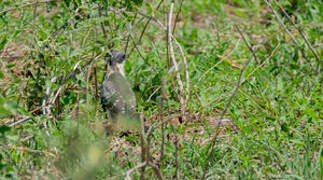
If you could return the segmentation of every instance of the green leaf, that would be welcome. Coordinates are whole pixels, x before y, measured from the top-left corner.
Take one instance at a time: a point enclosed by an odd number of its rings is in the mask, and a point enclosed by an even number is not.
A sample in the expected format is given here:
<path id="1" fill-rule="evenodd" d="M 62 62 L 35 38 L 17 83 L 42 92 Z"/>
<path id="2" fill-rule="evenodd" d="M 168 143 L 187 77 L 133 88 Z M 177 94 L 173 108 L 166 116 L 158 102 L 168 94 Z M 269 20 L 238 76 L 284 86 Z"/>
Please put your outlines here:
<path id="1" fill-rule="evenodd" d="M 11 127 L 5 126 L 7 125 L 3 125 L 1 126 L 0 127 L 0 133 L 3 134 L 11 129 L 9 128 Z"/>
<path id="2" fill-rule="evenodd" d="M 42 31 L 39 31 L 39 33 L 41 40 L 46 40 L 48 36 L 46 32 Z"/>
<path id="3" fill-rule="evenodd" d="M 0 51 L 4 48 L 7 43 L 7 38 L 5 35 L 0 42 Z"/>
<path id="4" fill-rule="evenodd" d="M 9 69 L 16 66 L 16 63 L 12 63 L 10 64 L 9 64 L 5 67 Z"/>
<path id="5" fill-rule="evenodd" d="M 233 10 L 235 14 L 243 18 L 248 18 L 248 16 L 243 12 L 239 10 L 235 9 L 236 10 Z"/>

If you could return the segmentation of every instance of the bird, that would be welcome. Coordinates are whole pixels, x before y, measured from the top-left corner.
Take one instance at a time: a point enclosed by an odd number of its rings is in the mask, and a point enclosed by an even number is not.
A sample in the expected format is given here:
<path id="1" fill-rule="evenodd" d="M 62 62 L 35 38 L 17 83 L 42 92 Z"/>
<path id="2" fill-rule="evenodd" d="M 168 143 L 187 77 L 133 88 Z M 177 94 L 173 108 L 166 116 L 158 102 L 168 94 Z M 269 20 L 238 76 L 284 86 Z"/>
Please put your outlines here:
<path id="1" fill-rule="evenodd" d="M 140 124 L 140 118 L 139 114 L 136 110 L 136 97 L 125 75 L 124 66 L 125 62 L 128 57 L 128 55 L 121 51 L 113 50 L 107 54 L 108 59 L 107 64 L 110 70 L 106 73 L 101 89 L 101 102 L 103 110 L 106 112 L 108 119 L 112 120 L 115 125 L 120 119 L 123 120 L 123 126 L 129 126 L 129 127 L 123 127 L 128 130 L 130 126 L 138 128 Z M 107 131 L 112 131 L 110 126 Z M 110 132 L 106 133 L 110 135 Z"/>

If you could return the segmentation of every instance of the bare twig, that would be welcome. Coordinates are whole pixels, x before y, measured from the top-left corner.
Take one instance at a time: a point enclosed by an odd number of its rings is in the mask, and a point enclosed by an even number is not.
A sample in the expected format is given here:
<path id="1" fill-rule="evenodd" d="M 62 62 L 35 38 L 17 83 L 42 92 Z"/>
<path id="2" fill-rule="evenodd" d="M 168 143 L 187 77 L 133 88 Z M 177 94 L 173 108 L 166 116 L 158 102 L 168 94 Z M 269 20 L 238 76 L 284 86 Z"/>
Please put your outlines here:
<path id="1" fill-rule="evenodd" d="M 268 0 L 264 0 L 265 2 L 271 10 L 272 11 L 276 18 L 279 23 L 291 38 L 297 47 L 300 47 L 301 51 L 303 57 L 308 61 L 308 59 L 306 57 L 304 50 L 305 49 L 301 46 L 299 44 L 295 37 L 294 37 L 286 26 L 283 22 L 279 15 L 275 10 L 272 5 Z M 319 60 L 318 62 L 317 71 L 319 70 L 320 62 Z"/>
<path id="2" fill-rule="evenodd" d="M 107 38 L 107 34 L 104 26 L 104 22 L 100 22 L 101 28 L 103 33 L 103 37 L 106 38 Z M 101 7 L 102 6 L 98 5 L 98 11 L 99 17 L 102 17 Z"/>
<path id="3" fill-rule="evenodd" d="M 240 33 L 240 30 L 238 26 L 236 26 L 236 27 L 240 34 L 242 38 L 249 50 L 252 54 L 257 64 L 261 63 L 260 62 L 257 57 L 254 50 L 253 51 L 253 47 L 251 46 L 243 35 L 241 31 Z"/>
<path id="4" fill-rule="evenodd" d="M 160 151 L 159 166 L 160 167 L 161 167 L 164 156 L 165 137 L 165 123 L 163 121 L 163 104 L 166 99 L 165 86 L 166 82 L 165 78 L 163 81 L 162 79 L 162 83 L 160 87 L 161 87 L 161 97 L 159 107 L 160 108 L 159 111 L 159 122 L 163 122 L 161 124 L 162 138 Z"/>
<path id="5" fill-rule="evenodd" d="M 0 146 L 1 149 L 14 149 L 25 152 L 38 153 L 42 153 L 53 157 L 56 158 L 56 155 L 48 151 L 40 150 L 34 150 L 23 147 L 19 147 L 13 146 L 3 145 L 5 146 Z"/>
<path id="6" fill-rule="evenodd" d="M 148 19 L 143 29 L 143 30 L 140 35 L 139 38 L 138 42 L 136 44 L 140 44 L 143 36 L 148 26 L 152 19 L 152 17 L 148 18 Z M 160 7 L 164 0 L 160 0 L 160 1 L 159 3 L 155 9 L 156 12 Z M 133 41 L 134 45 L 132 49 L 130 50 L 129 55 L 130 57 L 130 55 L 133 51 L 136 45 L 135 45 L 135 41 Z"/>
<path id="7" fill-rule="evenodd" d="M 42 110 L 44 115 L 50 113 L 50 111 L 48 107 L 46 107 L 47 101 L 50 95 L 50 85 L 48 85 L 48 87 L 46 89 L 45 96 L 42 103 Z M 57 80 L 59 78 L 63 76 L 63 74 L 60 74 L 56 76 L 51 79 L 51 83 L 55 83 Z"/>
<path id="8" fill-rule="evenodd" d="M 185 0 L 181 0 L 180 6 L 178 11 L 177 12 L 174 23 L 174 28 L 173 26 L 172 34 L 174 34 L 178 20 L 180 12 L 181 13 L 183 2 Z"/>
<path id="9" fill-rule="evenodd" d="M 70 73 L 66 76 L 62 82 L 60 87 L 57 91 L 55 95 L 49 103 L 49 105 L 52 105 L 56 100 L 58 96 L 61 92 L 63 88 L 63 86 L 69 79 L 73 77 L 76 71 L 76 70 L 80 64 L 81 62 L 81 60 L 77 62 L 73 67 Z M 102 53 L 101 53 L 86 63 L 83 67 L 87 66 L 92 63 L 92 62 L 96 60 L 104 54 Z"/>
<path id="10" fill-rule="evenodd" d="M 89 81 L 91 76 L 93 65 L 93 61 L 89 66 L 87 71 L 86 78 L 86 102 L 88 106 L 89 100 L 88 96 L 89 88 Z"/>
<path id="11" fill-rule="evenodd" d="M 171 18 L 170 16 L 168 20 L 168 26 L 166 27 L 162 24 L 156 19 L 151 16 L 145 15 L 144 13 L 138 12 L 138 14 L 151 19 L 160 26 L 167 32 L 167 46 L 169 46 L 170 53 L 172 62 L 173 62 L 173 66 L 169 69 L 168 73 L 172 71 L 173 70 L 175 70 L 176 76 L 180 89 L 180 93 L 175 92 L 177 93 L 179 97 L 178 98 L 183 106 L 181 108 L 181 112 L 185 114 L 185 109 L 187 105 L 189 98 L 190 92 L 189 90 L 190 86 L 190 82 L 188 68 L 185 54 L 180 44 L 168 30 L 171 26 Z M 180 51 L 180 52 L 182 56 L 185 68 L 186 84 L 186 96 L 184 101 L 184 87 L 180 77 L 180 73 L 178 71 L 178 66 L 176 61 L 172 44 L 171 40 L 173 40 Z M 168 56 L 168 47 L 167 49 L 167 58 Z M 172 4 L 170 10 L 172 10 Z M 171 16 L 171 12 L 170 15 Z"/>
<path id="12" fill-rule="evenodd" d="M 139 164 L 131 169 L 127 171 L 126 175 L 125 180 L 131 180 L 131 177 L 130 176 L 133 171 L 146 165 L 146 162 L 143 162 Z"/>
<path id="13" fill-rule="evenodd" d="M 237 43 L 236 43 L 234 48 L 226 55 L 223 57 L 221 57 L 221 60 L 217 62 L 217 63 L 202 74 L 198 80 L 199 83 L 205 75 L 212 70 L 217 66 L 224 61 L 226 57 L 230 56 L 238 46 L 240 42 L 240 38 Z"/>
<path id="14" fill-rule="evenodd" d="M 156 94 L 161 87 L 159 86 L 158 86 L 149 97 L 147 101 L 148 102 L 150 102 L 151 98 Z"/>
<path id="15" fill-rule="evenodd" d="M 318 71 L 321 63 L 321 61 L 317 53 L 314 48 L 313 48 L 306 35 L 303 33 L 302 29 L 299 28 L 292 20 L 288 14 L 282 6 L 275 0 L 273 0 L 280 9 L 284 14 L 287 18 L 290 23 L 296 28 L 302 37 L 305 41 L 305 42 L 309 48 L 312 52 L 318 63 L 316 71 Z"/>
<path id="16" fill-rule="evenodd" d="M 197 89 L 198 88 L 194 87 L 194 93 L 199 102 L 201 108 L 202 106 L 203 108 L 203 104 L 201 99 L 197 91 Z"/>
<path id="17" fill-rule="evenodd" d="M 185 105 L 187 107 L 189 99 L 190 93 L 190 81 L 188 67 L 186 57 L 184 52 L 181 46 L 178 42 L 179 41 L 174 40 L 175 43 L 179 49 L 182 56 L 185 70 L 186 86 L 186 90 Z"/>
<path id="18" fill-rule="evenodd" d="M 175 167 L 176 165 L 175 174 L 175 179 L 178 180 L 178 172 L 179 168 L 178 155 L 178 141 L 179 141 L 177 136 L 174 131 L 175 136 L 176 140 L 175 138 Z"/>
<path id="19" fill-rule="evenodd" d="M 97 71 L 97 67 L 95 63 L 94 67 L 94 71 L 95 85 L 95 105 L 97 105 L 98 99 L 98 86 Z"/>
<path id="20" fill-rule="evenodd" d="M 174 52 L 172 41 L 173 40 L 170 29 L 171 29 L 172 25 L 172 17 L 174 4 L 174 0 L 172 0 L 171 3 L 169 12 L 168 25 L 168 30 L 169 28 L 168 35 L 168 40 L 170 52 L 171 59 L 176 73 L 176 76 L 177 82 L 179 86 L 179 96 L 178 98 L 180 102 L 181 106 L 181 114 L 183 118 L 185 115 L 185 109 L 186 109 L 184 97 L 184 88 L 183 83 L 181 79 L 179 71 Z"/>
<path id="21" fill-rule="evenodd" d="M 242 81 L 242 83 L 244 82 L 248 79 L 249 79 L 250 76 L 254 74 L 252 73 L 255 73 L 257 70 L 265 65 L 265 62 L 266 64 L 268 60 L 271 59 L 271 58 L 276 52 L 280 46 L 280 42 L 271 53 L 270 56 L 267 57 L 266 60 L 262 61 L 264 62 L 258 66 Z"/>
<path id="22" fill-rule="evenodd" d="M 9 125 L 7 126 L 12 127 L 16 125 L 27 121 L 33 118 L 31 117 L 27 117 L 25 118 L 24 118 Z"/>
<path id="23" fill-rule="evenodd" d="M 291 33 L 288 28 L 287 28 L 278 14 L 274 9 L 272 6 L 273 5 L 266 0 L 264 0 L 265 2 L 271 10 L 272 12 L 275 16 L 279 23 L 287 33 L 287 34 L 291 37 L 295 44 L 299 46 L 297 41 L 293 35 Z"/>
<path id="24" fill-rule="evenodd" d="M 0 11 L 0 15 L 1 14 L 11 11 L 18 9 L 25 8 L 25 7 L 35 5 L 41 3 L 47 3 L 52 1 L 54 0 L 40 0 L 42 1 L 37 0 L 37 1 L 27 3 L 27 4 L 22 5 L 18 7 L 13 7 L 6 9 L 2 11 Z"/>
<path id="25" fill-rule="evenodd" d="M 142 163 L 146 162 L 146 145 L 144 137 L 145 137 L 145 132 L 144 127 L 145 127 L 143 114 L 140 115 L 141 125 L 140 137 L 141 147 L 141 153 Z M 145 172 L 145 165 L 141 167 L 141 174 L 140 179 L 143 180 L 144 180 Z"/>
<path id="26" fill-rule="evenodd" d="M 151 162 L 149 160 L 148 162 L 149 166 L 151 166 L 154 171 L 156 175 L 159 180 L 163 180 L 163 178 L 162 173 L 161 173 L 159 168 Z"/>
<path id="27" fill-rule="evenodd" d="M 209 154 L 207 160 L 206 164 L 203 170 L 203 174 L 202 179 L 204 180 L 206 177 L 207 172 L 209 165 L 210 160 L 212 159 L 212 155 L 214 152 L 215 143 L 216 143 L 218 136 L 220 132 L 220 123 L 221 123 L 224 116 L 233 99 L 241 85 L 242 79 L 243 74 L 246 69 L 251 61 L 252 58 L 249 58 L 249 59 L 246 64 L 245 64 L 241 70 L 236 86 L 225 107 L 225 109 L 223 110 L 218 123 L 217 126 L 216 133 L 214 137 L 211 142 L 211 146 Z M 239 33 L 244 40 L 246 40 L 246 39 L 243 34 L 238 25 L 235 25 L 236 28 Z M 248 46 L 247 42 L 246 45 Z"/>
<path id="28" fill-rule="evenodd" d="M 129 32 L 128 31 L 129 34 L 127 38 L 127 40 L 124 52 L 125 52 L 126 55 L 127 53 L 127 51 L 130 38 L 132 28 L 134 24 L 137 17 L 137 13 L 136 13 L 133 20 L 132 21 L 130 25 L 131 25 Z"/>

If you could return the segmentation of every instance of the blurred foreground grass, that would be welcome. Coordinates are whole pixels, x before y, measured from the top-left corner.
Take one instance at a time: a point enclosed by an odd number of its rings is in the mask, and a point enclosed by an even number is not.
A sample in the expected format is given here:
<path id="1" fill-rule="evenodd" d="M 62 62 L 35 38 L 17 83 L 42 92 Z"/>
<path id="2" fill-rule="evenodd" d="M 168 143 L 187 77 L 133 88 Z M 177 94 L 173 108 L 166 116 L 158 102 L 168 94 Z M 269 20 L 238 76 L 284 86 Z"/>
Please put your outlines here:
<path id="1" fill-rule="evenodd" d="M 190 97 L 187 109 L 188 119 L 180 124 L 180 105 L 175 92 L 177 83 L 174 74 L 168 71 L 171 64 L 167 57 L 166 32 L 153 20 L 135 49 L 133 42 L 137 42 L 148 18 L 134 14 L 139 11 L 155 18 L 165 26 L 170 3 L 166 1 L 162 3 L 159 10 L 154 10 L 159 2 L 123 1 L 53 1 L 17 8 L 27 2 L 1 0 L 0 5 L 0 116 L 1 120 L 0 135 L 0 169 L 1 179 L 32 179 L 37 177 L 41 179 L 124 179 L 127 171 L 141 162 L 140 138 L 137 132 L 126 136 L 105 136 L 104 128 L 106 121 L 96 94 L 96 78 L 99 83 L 103 81 L 105 61 L 103 55 L 88 65 L 90 60 L 108 50 L 110 45 L 120 50 L 133 50 L 126 67 L 126 73 L 137 95 L 138 109 L 155 125 L 159 119 L 169 119 L 164 128 L 165 140 L 160 127 L 153 131 L 150 146 L 153 161 L 159 168 L 165 179 L 201 179 L 207 163 L 207 179 L 323 179 L 322 122 L 323 94 L 321 69 L 315 70 L 319 63 L 296 30 L 287 20 L 277 6 L 274 7 L 296 40 L 297 45 L 280 25 L 264 1 L 248 0 L 213 1 L 209 0 L 184 1 L 181 7 L 180 2 L 175 0 L 175 15 L 182 7 L 177 20 L 174 35 L 183 48 L 187 59 L 190 82 Z M 320 58 L 322 58 L 322 20 L 323 3 L 318 0 L 281 0 L 280 3 L 298 26 L 305 32 Z M 259 62 L 252 59 L 243 76 L 241 85 L 228 109 L 212 155 L 208 156 L 219 118 L 235 88 L 243 65 L 253 56 L 235 28 L 235 24 L 239 25 L 253 48 Z M 42 106 L 43 102 L 50 101 L 61 86 L 62 92 L 46 114 Z M 6 126 L 27 116 L 32 118 L 13 127 Z M 146 167 L 145 178 L 156 177 L 152 168 Z M 64 81 L 78 62 L 80 65 L 70 79 Z M 131 173 L 135 180 L 140 178 L 140 168 Z M 161 143 L 165 141 L 162 161 L 159 162 Z M 160 88 L 163 80 L 167 80 L 165 86 Z M 3 12 L 12 6 L 17 9 Z M 180 57 L 180 51 L 176 49 L 176 57 Z M 179 67 L 182 74 L 184 67 L 181 63 Z M 101 24 L 105 27 L 105 36 Z"/>

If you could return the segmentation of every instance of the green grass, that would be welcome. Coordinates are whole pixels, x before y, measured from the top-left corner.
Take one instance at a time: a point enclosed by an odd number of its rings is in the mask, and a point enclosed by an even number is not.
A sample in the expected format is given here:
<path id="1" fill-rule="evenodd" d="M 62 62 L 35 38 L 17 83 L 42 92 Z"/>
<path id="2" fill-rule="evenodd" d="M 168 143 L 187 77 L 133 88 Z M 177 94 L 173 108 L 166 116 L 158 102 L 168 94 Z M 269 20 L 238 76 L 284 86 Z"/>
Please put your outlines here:
<path id="1" fill-rule="evenodd" d="M 164 179 L 201 179 L 206 166 L 207 179 L 321 179 L 323 170 L 322 128 L 323 106 L 322 68 L 315 72 L 318 62 L 297 31 L 280 12 L 278 7 L 274 6 L 297 41 L 296 45 L 277 21 L 264 1 L 246 1 L 238 0 L 224 1 L 197 0 L 184 1 L 174 35 L 183 48 L 188 62 L 188 69 L 190 80 L 190 97 L 187 109 L 188 115 L 187 122 L 179 125 L 172 123 L 165 123 L 165 132 L 164 156 L 159 167 Z M 106 1 L 85 1 L 40 3 L 37 8 L 29 6 L 0 14 L 0 120 L 0 179 L 31 179 L 35 177 L 54 179 L 124 179 L 127 171 L 141 162 L 140 147 L 140 139 L 137 132 L 120 139 L 118 130 L 113 136 L 106 137 L 103 125 L 106 120 L 99 101 L 95 97 L 95 81 L 93 68 L 88 79 L 89 61 L 101 53 L 106 53 L 112 44 L 115 49 L 124 50 L 130 32 L 132 37 L 129 42 L 127 53 L 133 48 L 133 39 L 137 42 L 147 19 L 137 15 L 135 24 L 131 25 L 134 13 L 138 10 L 154 17 L 164 24 L 169 10 L 169 1 L 164 1 L 158 11 L 153 10 L 158 2 L 127 1 L 112 1 L 114 11 L 107 11 L 111 4 Z M 174 73 L 168 73 L 168 64 L 166 54 L 166 33 L 158 24 L 151 22 L 137 47 L 133 51 L 125 67 L 127 77 L 132 85 L 137 97 L 139 111 L 144 112 L 146 117 L 159 117 L 161 111 L 163 117 L 172 119 L 180 113 L 180 104 L 176 95 L 177 82 Z M 297 0 L 285 0 L 280 2 L 296 23 L 306 34 L 322 60 L 322 13 L 323 4 L 318 0 L 301 1 Z M 237 84 L 241 69 L 251 57 L 251 62 L 244 72 L 241 85 L 226 112 L 225 117 L 232 126 L 226 125 L 215 144 L 214 150 L 209 157 L 210 143 L 217 130 L 214 124 L 214 119 L 218 119 L 225 108 Z M 159 126 L 152 134 L 150 149 L 154 163 L 158 162 L 162 140 L 162 131 Z M 51 115 L 44 114 L 41 108 L 44 98 L 52 99 L 53 93 L 63 86 L 63 91 L 50 109 Z M 105 58 L 101 56 L 93 64 L 96 68 L 98 83 L 102 82 L 104 77 Z M 249 43 L 253 45 L 260 64 L 255 61 L 252 54 L 233 25 L 240 26 Z M 20 1 L 2 0 L 0 4 L 0 11 L 21 5 Z M 12 127 L 5 126 L 26 116 L 33 119 Z M 147 165 L 145 178 L 157 178 L 153 169 Z M 64 81 L 79 60 L 80 65 L 70 79 Z M 131 176 L 135 179 L 140 179 L 140 169 L 136 169 Z M 165 99 L 159 88 L 163 80 L 167 80 L 164 87 Z M 103 17 L 98 16 L 97 4 L 101 4 Z M 128 12 L 120 13 L 115 11 L 121 7 L 126 8 Z M 101 22 L 105 25 L 107 37 L 102 33 Z M 181 61 L 179 49 L 175 48 L 176 58 Z M 176 1 L 175 14 L 179 9 L 181 1 Z M 184 76 L 184 66 L 180 64 L 180 73 Z M 57 81 L 52 83 L 51 79 L 60 74 Z"/>

